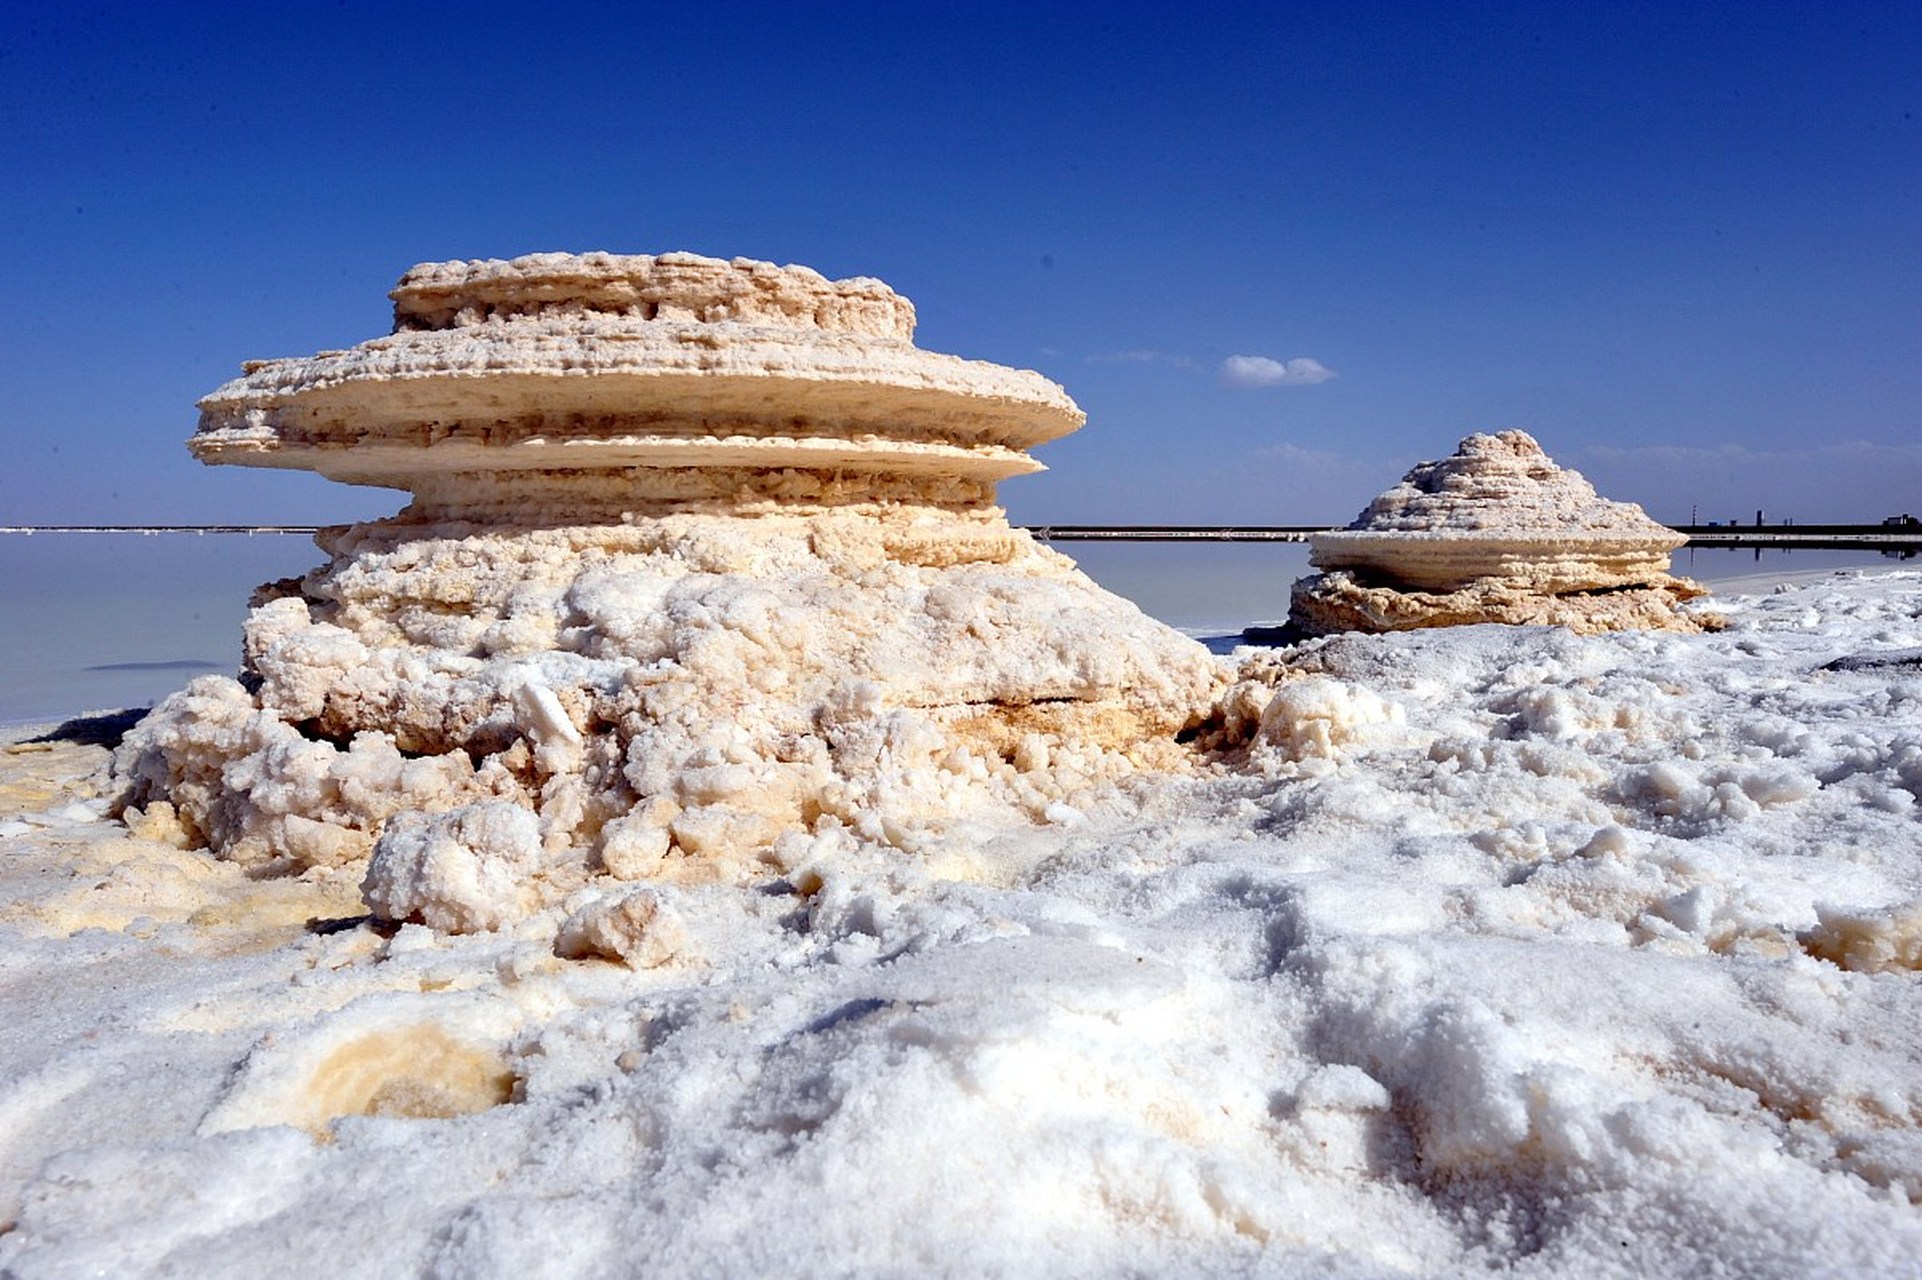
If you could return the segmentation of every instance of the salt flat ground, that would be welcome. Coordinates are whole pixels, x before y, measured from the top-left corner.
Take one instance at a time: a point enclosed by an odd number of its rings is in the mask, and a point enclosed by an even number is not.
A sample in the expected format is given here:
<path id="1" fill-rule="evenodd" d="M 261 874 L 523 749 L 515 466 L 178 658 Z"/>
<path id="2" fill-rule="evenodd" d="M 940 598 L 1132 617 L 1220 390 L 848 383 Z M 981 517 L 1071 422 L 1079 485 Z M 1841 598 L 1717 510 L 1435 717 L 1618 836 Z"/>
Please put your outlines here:
<path id="1" fill-rule="evenodd" d="M 805 871 L 752 884 L 666 885 L 651 968 L 556 958 L 554 911 L 505 932 L 459 937 L 365 925 L 352 875 L 256 881 L 200 852 L 136 840 L 105 818 L 106 750 L 69 742 L 17 742 L 0 764 L 0 1269 L 13 1276 L 251 1275 L 294 1267 L 343 1275 L 1453 1275 L 1916 1275 L 1922 1234 L 1922 573 L 1845 574 L 1724 601 L 1732 626 L 1719 634 L 1575 637 L 1554 629 L 1475 628 L 1316 642 L 1294 652 L 1289 736 L 1250 759 L 1189 778 L 1139 778 L 1069 824 L 1006 828 L 961 823 L 942 840 L 900 850 L 825 835 Z"/>

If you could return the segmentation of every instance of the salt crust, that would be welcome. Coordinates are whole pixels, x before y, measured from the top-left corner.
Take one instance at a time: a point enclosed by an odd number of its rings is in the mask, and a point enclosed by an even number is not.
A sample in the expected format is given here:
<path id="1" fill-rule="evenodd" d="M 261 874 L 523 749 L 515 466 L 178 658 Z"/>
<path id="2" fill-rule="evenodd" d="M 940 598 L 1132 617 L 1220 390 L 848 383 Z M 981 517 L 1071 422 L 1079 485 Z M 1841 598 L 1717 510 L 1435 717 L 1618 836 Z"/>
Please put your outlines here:
<path id="1" fill-rule="evenodd" d="M 1681 611 L 1680 603 L 1706 594 L 1699 585 L 1667 574 L 1670 553 L 1687 539 L 1648 518 L 1637 505 L 1603 500 L 1579 473 L 1556 466 L 1527 432 L 1469 435 L 1450 458 L 1421 464 L 1371 503 L 1348 528 L 1311 537 L 1311 564 L 1325 571 L 1295 584 L 1290 616 L 1311 635 L 1360 630 L 1374 632 L 1486 622 L 1563 625 L 1582 632 L 1625 629 L 1693 630 L 1707 624 L 1706 615 Z"/>
<path id="2" fill-rule="evenodd" d="M 1066 393 L 1038 375 L 916 350 L 911 306 L 884 285 L 739 259 L 551 255 L 415 267 L 395 290 L 397 333 L 342 352 L 259 364 L 206 399 L 194 451 L 209 462 L 311 467 L 333 477 L 412 489 L 415 502 L 396 518 L 322 533 L 329 562 L 300 579 L 264 587 L 245 626 L 241 678 L 204 677 L 160 705 L 121 749 L 130 820 L 264 872 L 367 865 L 364 896 L 378 916 L 458 931 L 499 928 L 593 880 L 733 880 L 785 862 L 784 839 L 834 833 L 914 852 L 957 823 L 1072 822 L 1095 795 L 1143 770 L 1184 770 L 1227 676 L 1204 648 L 1095 586 L 1067 560 L 1010 527 L 993 501 L 995 477 L 1032 466 L 1023 450 L 1082 422 Z M 645 951 L 610 920 L 573 929 L 566 949 L 633 960 Z"/>
<path id="3" fill-rule="evenodd" d="M 0 1270 L 25 1275 L 259 1274 L 321 1256 L 339 1273 L 488 1276 L 663 1274 L 1450 1275 L 1491 1272 L 1552 1276 L 1908 1274 L 1922 1245 L 1922 1028 L 1914 906 L 1922 897 L 1922 681 L 1877 658 L 1922 647 L 1922 574 L 1893 572 L 1734 600 L 1719 635 L 1470 627 L 1316 640 L 1291 651 L 1294 739 L 1250 743 L 1244 766 L 1087 798 L 1080 823 L 951 829 L 908 854 L 837 828 L 795 837 L 750 884 L 593 881 L 499 931 L 349 928 L 359 872 L 321 867 L 280 879 L 134 836 L 96 817 L 111 786 L 99 752 L 67 747 L 0 756 L 0 973 L 10 1087 L 0 1101 Z M 554 955 L 556 933 L 578 938 L 578 960 Z"/>

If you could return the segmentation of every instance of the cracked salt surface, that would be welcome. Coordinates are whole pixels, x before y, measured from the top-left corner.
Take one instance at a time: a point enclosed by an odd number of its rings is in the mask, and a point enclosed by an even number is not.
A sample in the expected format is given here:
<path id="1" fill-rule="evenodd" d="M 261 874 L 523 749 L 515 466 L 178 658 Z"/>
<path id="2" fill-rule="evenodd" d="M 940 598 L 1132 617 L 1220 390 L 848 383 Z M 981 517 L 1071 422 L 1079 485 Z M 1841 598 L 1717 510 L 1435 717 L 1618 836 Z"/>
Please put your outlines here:
<path id="1" fill-rule="evenodd" d="M 1922 574 L 1842 575 L 1768 595 L 1722 599 L 1732 627 L 1713 636 L 1480 627 L 1308 643 L 1244 769 L 1123 787 L 1069 821 L 952 834 L 950 847 L 903 854 L 833 831 L 762 884 L 645 884 L 643 901 L 583 892 L 503 930 L 454 936 L 362 925 L 355 871 L 271 879 L 95 821 L 105 752 L 69 746 L 4 756 L 0 997 L 9 1085 L 0 1107 L 0 1266 L 17 1275 L 240 1275 L 315 1257 L 340 1274 L 1462 1274 L 1560 1275 L 1914 1273 L 1922 1182 L 1922 672 L 1873 659 L 1922 647 Z"/>

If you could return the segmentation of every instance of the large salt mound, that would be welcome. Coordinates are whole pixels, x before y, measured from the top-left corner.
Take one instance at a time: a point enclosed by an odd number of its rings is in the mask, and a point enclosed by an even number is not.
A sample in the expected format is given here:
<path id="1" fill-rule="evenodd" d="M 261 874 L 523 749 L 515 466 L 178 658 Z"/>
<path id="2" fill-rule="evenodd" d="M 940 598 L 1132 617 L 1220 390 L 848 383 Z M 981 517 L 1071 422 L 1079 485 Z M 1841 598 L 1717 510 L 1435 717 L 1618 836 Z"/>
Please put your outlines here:
<path id="1" fill-rule="evenodd" d="M 1704 618 L 1677 610 L 1680 603 L 1704 594 L 1699 585 L 1668 575 L 1669 555 L 1687 539 L 1648 518 L 1637 505 L 1603 500 L 1579 473 L 1558 467 L 1525 431 L 1467 436 L 1452 457 L 1419 465 L 1371 503 L 1347 529 L 1313 535 L 1310 562 L 1324 572 L 1296 583 L 1290 611 L 1297 625 L 1313 634 L 1353 631 L 1379 632 L 1479 622 L 1560 624 L 1585 633 L 1622 629 L 1697 630 Z"/>
<path id="2" fill-rule="evenodd" d="M 1082 416 L 1059 387 L 1034 374 L 917 350 L 912 306 L 881 283 L 738 259 L 553 255 L 415 267 L 396 289 L 396 332 L 346 351 L 257 364 L 207 398 L 193 450 L 207 462 L 310 468 L 342 480 L 411 489 L 415 501 L 396 518 L 324 532 L 325 566 L 262 590 L 247 624 L 241 678 L 202 678 L 155 709 L 120 754 L 137 823 L 167 825 L 249 866 L 286 870 L 360 863 L 382 839 L 367 897 L 381 911 L 477 927 L 562 896 L 588 877 L 705 879 L 792 860 L 834 833 L 910 850 L 961 823 L 1065 821 L 1139 767 L 1183 767 L 1178 736 L 1206 716 L 1223 677 L 1203 648 L 1106 592 L 1007 522 L 992 500 L 997 478 L 1039 468 L 1023 450 L 1078 427 Z M 456 847 L 502 801 L 537 814 L 536 852 Z"/>

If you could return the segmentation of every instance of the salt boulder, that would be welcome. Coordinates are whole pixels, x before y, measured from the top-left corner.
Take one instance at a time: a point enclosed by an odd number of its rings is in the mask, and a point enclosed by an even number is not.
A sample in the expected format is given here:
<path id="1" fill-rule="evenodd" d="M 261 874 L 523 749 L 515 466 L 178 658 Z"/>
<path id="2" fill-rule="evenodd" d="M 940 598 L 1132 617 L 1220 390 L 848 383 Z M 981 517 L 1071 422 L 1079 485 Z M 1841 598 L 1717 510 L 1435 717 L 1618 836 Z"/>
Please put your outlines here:
<path id="1" fill-rule="evenodd" d="M 571 913 L 559 928 L 554 945 L 555 954 L 567 959 L 600 959 L 621 962 L 638 969 L 656 967 L 684 957 L 689 948 L 686 934 L 675 911 L 655 888 L 641 887 L 594 899 Z"/>
<path id="2" fill-rule="evenodd" d="M 1556 466 L 1527 432 L 1469 435 L 1452 457 L 1419 465 L 1370 504 L 1348 528 L 1311 536 L 1311 564 L 1324 571 L 1294 584 L 1290 618 L 1311 635 L 1351 630 L 1376 632 L 1483 622 L 1557 624 L 1585 633 L 1630 628 L 1696 630 L 1707 624 L 1707 616 L 1678 610 L 1681 603 L 1706 593 L 1698 584 L 1668 574 L 1669 557 L 1687 538 L 1650 519 L 1637 505 L 1602 499 L 1579 473 Z"/>
<path id="3" fill-rule="evenodd" d="M 594 877 L 683 880 L 733 876 L 757 865 L 784 834 L 826 825 L 906 849 L 958 819 L 1045 823 L 1085 792 L 1144 768 L 1182 768 L 1191 757 L 1179 738 L 1208 715 L 1224 678 L 1205 649 L 1105 591 L 1007 521 L 993 499 L 997 480 L 1039 468 L 1026 449 L 1077 428 L 1083 417 L 1063 391 L 1041 375 L 919 350 L 911 304 L 881 283 L 738 259 L 547 254 L 415 267 L 395 291 L 395 332 L 345 351 L 259 363 L 205 399 L 193 451 L 206 462 L 312 469 L 344 481 L 408 489 L 414 500 L 397 517 L 323 532 L 328 561 L 301 578 L 263 588 L 245 630 L 240 680 L 209 678 L 158 707 L 121 750 L 131 803 L 170 801 L 186 836 L 247 864 L 286 871 L 362 857 L 395 813 L 506 804 L 536 820 L 550 896 Z M 419 863 L 411 835 L 389 841 L 381 866 Z M 380 887 L 382 912 L 426 916 L 430 908 Z M 449 927 L 470 927 L 485 911 L 450 906 Z"/>
<path id="4" fill-rule="evenodd" d="M 390 818 L 372 852 L 362 884 L 363 899 L 377 918 L 394 922 L 417 921 L 442 932 L 469 933 L 499 928 L 519 918 L 533 902 L 530 881 L 540 865 L 541 844 L 537 819 L 529 809 L 511 803 L 493 802 L 459 808 L 435 816 L 410 810 Z"/>

